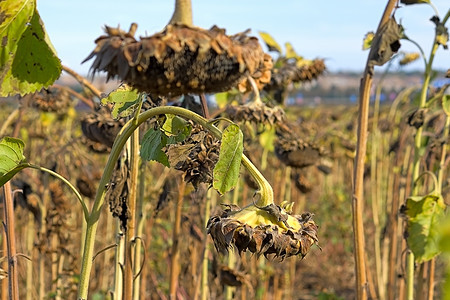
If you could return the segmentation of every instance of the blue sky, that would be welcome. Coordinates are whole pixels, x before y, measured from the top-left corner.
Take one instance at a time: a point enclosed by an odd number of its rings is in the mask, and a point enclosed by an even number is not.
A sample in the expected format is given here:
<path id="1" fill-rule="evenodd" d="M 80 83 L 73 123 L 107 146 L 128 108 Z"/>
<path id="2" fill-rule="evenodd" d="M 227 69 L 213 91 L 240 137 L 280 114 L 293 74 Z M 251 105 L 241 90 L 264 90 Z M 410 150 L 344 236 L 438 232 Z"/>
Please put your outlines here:
<path id="1" fill-rule="evenodd" d="M 348 70 L 357 71 L 362 70 L 367 59 L 367 52 L 361 50 L 362 40 L 366 32 L 375 30 L 387 1 L 373 0 L 351 0 L 347 1 L 331 0 L 307 1 L 303 0 L 221 0 L 192 0 L 194 25 L 209 29 L 213 24 L 226 29 L 229 35 L 251 28 L 254 36 L 260 31 L 269 32 L 282 46 L 286 42 L 290 42 L 298 53 L 306 58 L 325 58 L 328 69 L 332 71 Z M 109 0 L 57 0 L 37 0 L 39 12 L 52 42 L 64 64 L 85 75 L 88 71 L 90 62 L 81 65 L 81 61 L 94 49 L 94 39 L 103 33 L 102 27 L 106 24 L 112 26 L 118 25 L 127 30 L 131 22 L 139 23 L 137 36 L 150 35 L 163 29 L 172 15 L 175 0 L 129 0 L 125 1 Z M 420 44 L 428 57 L 434 33 L 434 25 L 429 20 L 434 13 L 430 6 L 423 4 L 399 8 L 396 13 L 396 19 L 406 28 L 406 34 Z M 434 67 L 444 70 L 450 68 L 450 50 L 444 51 L 441 47 L 435 59 Z M 437 8 L 442 18 L 449 8 L 449 0 L 434 0 L 433 3 Z M 416 51 L 415 45 L 403 40 L 401 51 Z M 405 70 L 423 70 L 423 61 L 416 61 Z"/>

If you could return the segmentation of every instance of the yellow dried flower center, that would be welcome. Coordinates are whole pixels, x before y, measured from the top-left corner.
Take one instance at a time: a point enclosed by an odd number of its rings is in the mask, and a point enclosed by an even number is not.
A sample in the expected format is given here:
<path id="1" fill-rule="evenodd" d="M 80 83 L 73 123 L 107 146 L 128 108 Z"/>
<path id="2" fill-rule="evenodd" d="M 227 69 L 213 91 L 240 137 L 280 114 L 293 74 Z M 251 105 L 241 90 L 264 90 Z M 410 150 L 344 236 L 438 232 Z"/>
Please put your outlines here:
<path id="1" fill-rule="evenodd" d="M 272 225 L 277 226 L 281 228 L 281 232 L 285 232 L 288 230 L 299 231 L 302 227 L 299 221 L 295 218 L 287 214 L 285 216 L 288 218 L 284 221 L 280 220 L 275 215 L 268 212 L 252 204 L 233 214 L 230 214 L 229 217 L 239 221 L 252 227 L 261 226 Z"/>

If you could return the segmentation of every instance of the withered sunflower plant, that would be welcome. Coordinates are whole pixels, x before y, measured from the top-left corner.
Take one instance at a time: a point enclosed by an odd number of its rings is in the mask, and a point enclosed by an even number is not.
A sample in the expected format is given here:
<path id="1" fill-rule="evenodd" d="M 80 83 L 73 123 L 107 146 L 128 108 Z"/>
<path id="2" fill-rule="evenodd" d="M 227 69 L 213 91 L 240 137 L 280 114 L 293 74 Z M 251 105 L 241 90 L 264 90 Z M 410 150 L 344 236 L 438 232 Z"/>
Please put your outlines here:
<path id="1" fill-rule="evenodd" d="M 153 97 L 172 97 L 188 94 L 214 93 L 228 90 L 236 86 L 245 79 L 261 83 L 270 79 L 270 65 L 268 56 L 264 53 L 256 37 L 249 36 L 244 32 L 230 36 L 226 35 L 225 30 L 214 26 L 208 30 L 193 26 L 190 1 L 177 0 L 175 12 L 170 22 L 162 31 L 147 37 L 135 38 L 137 24 L 132 24 L 128 33 L 119 28 L 105 27 L 106 34 L 96 39 L 96 48 L 85 60 L 94 59 L 91 69 L 94 73 L 101 71 L 107 72 L 107 78 L 118 78 L 139 92 L 149 94 Z M 292 204 L 275 205 L 272 188 L 248 158 L 242 155 L 242 163 L 254 178 L 259 188 L 254 199 L 254 203 L 242 209 L 225 209 L 224 213 L 210 219 L 207 228 L 218 250 L 222 251 L 234 245 L 241 251 L 248 251 L 268 255 L 272 253 L 281 258 L 299 254 L 303 257 L 313 244 L 317 243 L 317 227 L 309 213 L 298 216 L 289 214 Z M 141 124 L 152 119 L 164 119 L 164 116 L 173 115 L 192 121 L 210 132 L 215 139 L 221 140 L 223 134 L 209 119 L 203 108 L 204 117 L 190 110 L 173 106 L 154 106 L 139 114 L 141 102 L 133 117 L 121 127 L 111 146 L 110 154 L 101 179 L 91 211 L 86 214 L 86 236 L 80 278 L 78 299 L 87 299 L 90 272 L 92 267 L 96 231 L 101 210 L 110 181 L 116 164 L 128 139 L 132 137 L 136 140 L 135 132 Z M 183 137 L 184 141 L 178 141 L 178 145 L 196 151 L 195 155 L 206 155 L 201 147 L 192 147 L 186 143 L 195 143 L 201 135 L 189 126 L 190 135 Z M 155 136 L 160 137 L 164 134 L 161 124 L 155 121 L 155 126 L 148 131 Z M 160 153 L 167 144 L 162 145 L 160 138 L 146 143 L 159 148 Z M 197 162 L 202 161 L 185 153 L 190 159 L 191 165 L 198 167 Z M 180 166 L 186 174 L 194 175 L 201 172 L 184 169 Z M 205 158 L 209 161 L 215 160 L 216 152 Z M 165 147 L 173 152 L 177 142 Z M 193 176 L 184 176 L 195 182 Z M 141 149 L 141 156 L 145 149 Z"/>

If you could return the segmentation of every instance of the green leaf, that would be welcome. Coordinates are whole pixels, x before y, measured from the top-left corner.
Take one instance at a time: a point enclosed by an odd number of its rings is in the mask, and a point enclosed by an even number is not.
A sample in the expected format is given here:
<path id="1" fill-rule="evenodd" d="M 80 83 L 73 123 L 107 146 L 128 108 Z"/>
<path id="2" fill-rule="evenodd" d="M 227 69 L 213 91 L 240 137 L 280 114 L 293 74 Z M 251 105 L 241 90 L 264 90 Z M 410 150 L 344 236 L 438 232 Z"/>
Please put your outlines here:
<path id="1" fill-rule="evenodd" d="M 115 119 L 128 116 L 132 114 L 137 106 L 141 100 L 139 96 L 139 92 L 131 87 L 125 84 L 123 84 L 116 89 L 109 93 L 107 97 L 106 97 L 101 100 L 102 104 L 106 104 L 110 103 L 115 104 L 111 114 Z"/>
<path id="2" fill-rule="evenodd" d="M 14 59 L 18 44 L 18 41 L 26 29 L 27 28 L 26 24 L 30 21 L 33 15 L 33 11 L 35 10 L 35 1 L 23 0 L 8 0 L 0 2 L 0 37 L 1 41 L 0 56 L 0 79 L 3 79 L 6 73 L 10 68 Z"/>
<path id="3" fill-rule="evenodd" d="M 161 130 L 150 128 L 145 134 L 142 141 L 141 145 L 140 154 L 143 159 L 148 160 L 152 160 L 157 161 L 164 165 L 168 167 L 170 166 L 168 160 L 167 155 L 161 149 L 166 146 L 167 142 L 167 137 Z"/>
<path id="4" fill-rule="evenodd" d="M 446 116 L 450 116 L 450 95 L 448 94 L 447 94 L 442 97 L 442 105 L 444 112 L 448 115 Z"/>
<path id="5" fill-rule="evenodd" d="M 281 54 L 282 52 L 280 45 L 277 43 L 271 35 L 265 32 L 259 32 L 260 35 L 263 40 L 266 44 L 269 50 L 269 51 L 273 51 L 277 52 Z"/>
<path id="6" fill-rule="evenodd" d="M 177 143 L 182 141 L 190 134 L 192 127 L 188 122 L 183 119 L 179 117 L 174 115 L 168 114 L 166 117 L 165 123 L 163 124 L 162 128 L 165 132 L 169 134 L 167 143 L 170 144 Z"/>
<path id="7" fill-rule="evenodd" d="M 414 254 L 417 263 L 421 263 L 429 260 L 436 256 L 440 251 L 438 246 L 439 238 L 439 231 L 440 223 L 444 215 L 446 206 L 441 195 L 435 194 L 432 194 L 421 197 L 417 196 L 408 198 L 406 202 L 408 221 L 408 234 L 407 241 L 410 248 Z"/>
<path id="8" fill-rule="evenodd" d="M 439 227 L 440 234 L 439 243 L 439 247 L 441 251 L 445 253 L 450 254 L 450 215 L 447 215 L 445 219 L 442 222 Z"/>
<path id="9" fill-rule="evenodd" d="M 0 186 L 2 186 L 8 181 L 17 173 L 21 170 L 27 167 L 29 165 L 25 162 L 25 158 L 23 154 L 24 144 L 20 139 L 9 137 L 5 137 L 0 140 Z"/>
<path id="10" fill-rule="evenodd" d="M 239 178 L 239 173 L 243 150 L 243 134 L 238 125 L 230 124 L 224 131 L 222 137 L 222 141 L 219 155 L 219 159 L 213 171 L 213 186 L 219 193 L 223 194 L 235 187 Z"/>
<path id="11" fill-rule="evenodd" d="M 0 96 L 9 96 L 17 94 L 24 94 L 34 92 L 50 85 L 58 78 L 61 72 L 61 64 L 51 43 L 47 36 L 45 29 L 38 13 L 35 7 L 35 1 L 2 1 L 0 5 L 0 11 L 2 12 L 0 16 L 0 36 L 2 45 L 0 55 Z M 18 7 L 19 2 L 21 6 Z"/>

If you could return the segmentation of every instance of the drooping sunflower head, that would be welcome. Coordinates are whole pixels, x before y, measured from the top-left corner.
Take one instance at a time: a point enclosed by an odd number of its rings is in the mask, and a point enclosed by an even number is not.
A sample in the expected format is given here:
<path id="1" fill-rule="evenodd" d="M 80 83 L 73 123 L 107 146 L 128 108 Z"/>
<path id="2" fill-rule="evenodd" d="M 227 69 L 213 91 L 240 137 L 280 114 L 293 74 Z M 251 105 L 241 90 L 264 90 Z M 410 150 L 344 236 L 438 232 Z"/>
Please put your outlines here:
<path id="1" fill-rule="evenodd" d="M 214 216 L 209 219 L 207 229 L 213 240 L 216 248 L 219 252 L 226 252 L 234 245 L 240 253 L 247 251 L 268 257 L 270 255 L 283 259 L 296 255 L 300 255 L 302 259 L 309 251 L 312 245 L 318 244 L 317 232 L 318 228 L 312 218 L 312 214 L 306 213 L 299 215 L 291 215 L 288 210 L 292 207 L 292 203 L 281 206 L 271 204 L 263 207 L 259 207 L 254 204 L 248 206 L 241 209 L 235 205 L 231 206 L 227 205 L 225 210 L 220 214 Z"/>
<path id="2" fill-rule="evenodd" d="M 241 33 L 231 36 L 225 35 L 225 30 L 214 26 L 209 30 L 181 24 L 169 24 L 160 32 L 148 37 L 142 37 L 139 41 L 134 38 L 135 23 L 127 33 L 117 28 L 106 27 L 106 35 L 101 36 L 95 41 L 97 46 L 85 61 L 95 57 L 91 68 L 94 72 L 101 71 L 107 72 L 108 78 L 118 77 L 140 91 L 163 96 L 174 96 L 191 93 L 195 94 L 220 92 L 228 90 L 234 87 L 248 75 L 257 74 L 259 69 L 263 68 L 265 76 L 260 75 L 267 81 L 267 59 L 256 37 L 248 36 L 246 32 Z"/>

